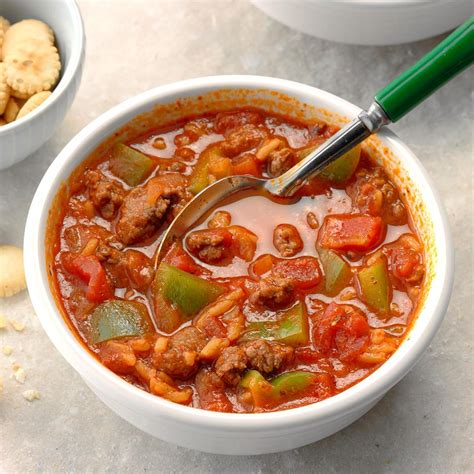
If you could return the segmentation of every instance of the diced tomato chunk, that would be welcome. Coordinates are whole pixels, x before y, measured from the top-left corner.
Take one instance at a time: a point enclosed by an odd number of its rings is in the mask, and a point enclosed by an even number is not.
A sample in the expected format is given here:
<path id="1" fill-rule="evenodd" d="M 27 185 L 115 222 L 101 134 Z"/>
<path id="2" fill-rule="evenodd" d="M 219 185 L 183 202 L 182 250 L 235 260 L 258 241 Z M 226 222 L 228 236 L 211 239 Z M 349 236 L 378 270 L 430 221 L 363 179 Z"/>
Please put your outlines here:
<path id="1" fill-rule="evenodd" d="M 234 254 L 246 261 L 251 261 L 254 257 L 257 245 L 258 238 L 254 233 L 247 229 L 243 227 L 239 226 L 231 226 L 227 228 L 228 232 L 232 235 L 233 240 Z"/>
<path id="2" fill-rule="evenodd" d="M 307 347 L 301 348 L 295 348 L 295 358 L 296 362 L 306 364 L 312 364 L 318 362 L 321 358 L 321 353 Z"/>
<path id="3" fill-rule="evenodd" d="M 392 259 L 394 267 L 394 275 L 400 278 L 405 278 L 411 275 L 416 265 L 419 263 L 418 254 L 409 249 L 400 248 L 392 252 Z"/>
<path id="4" fill-rule="evenodd" d="M 255 156 L 251 154 L 248 154 L 234 161 L 233 166 L 233 174 L 238 175 L 248 175 L 259 176 L 259 165 L 257 160 Z"/>
<path id="5" fill-rule="evenodd" d="M 212 337 L 225 338 L 227 335 L 226 327 L 224 325 L 217 317 L 207 317 L 205 318 L 201 318 L 201 321 L 199 325 L 199 329 L 207 335 L 205 336 Z"/>
<path id="6" fill-rule="evenodd" d="M 71 273 L 77 276 L 86 283 L 88 284 L 86 295 L 88 300 L 99 303 L 111 298 L 114 294 L 113 289 L 109 283 L 104 269 L 96 255 L 84 256 L 80 255 L 74 258 L 65 260 L 65 268 Z"/>
<path id="7" fill-rule="evenodd" d="M 308 289 L 317 285 L 321 279 L 321 273 L 318 261 L 316 258 L 309 256 L 300 257 L 291 259 L 280 260 L 273 266 L 272 273 L 277 277 L 290 279 L 296 288 L 303 289 Z"/>
<path id="8" fill-rule="evenodd" d="M 339 358 L 343 361 L 351 361 L 365 350 L 369 343 L 369 326 L 365 317 L 359 309 L 350 305 L 340 305 L 333 302 L 326 309 L 322 316 L 316 320 L 313 332 L 314 343 L 320 352 L 326 353 L 333 349 L 337 351 Z"/>
<path id="9" fill-rule="evenodd" d="M 333 378 L 330 374 L 326 373 L 316 373 L 316 381 L 312 385 L 309 391 L 309 395 L 315 397 L 319 400 L 323 400 L 334 395 L 335 393 L 335 386 Z"/>
<path id="10" fill-rule="evenodd" d="M 340 330 L 336 331 L 335 342 L 336 347 L 340 355 L 341 360 L 353 360 L 356 356 L 360 354 L 367 348 L 369 341 L 369 327 L 365 317 L 358 312 L 354 312 L 340 323 Z"/>
<path id="11" fill-rule="evenodd" d="M 256 276 L 259 277 L 270 271 L 273 265 L 274 261 L 274 257 L 270 254 L 265 254 L 258 257 L 252 264 L 250 270 L 251 273 Z"/>
<path id="12" fill-rule="evenodd" d="M 196 273 L 196 267 L 197 267 L 192 258 L 187 255 L 184 254 L 180 255 L 176 255 L 171 259 L 167 259 L 169 264 L 177 268 L 190 273 Z"/>
<path id="13" fill-rule="evenodd" d="M 356 214 L 353 215 L 345 214 L 339 215 L 331 215 L 326 217 L 319 235 L 319 242 L 322 247 L 338 250 L 344 250 L 365 251 L 375 248 L 380 242 L 385 232 L 385 225 L 382 219 L 378 217 Z"/>
<path id="14" fill-rule="evenodd" d="M 115 373 L 124 375 L 132 372 L 137 359 L 133 351 L 129 345 L 115 340 L 111 340 L 101 344 L 98 354 L 103 364 Z"/>
<path id="15" fill-rule="evenodd" d="M 413 274 L 416 267 L 420 265 L 421 261 L 421 254 L 409 248 L 396 245 L 396 242 L 387 252 L 390 257 L 391 269 L 394 276 L 399 279 L 402 280 L 410 278 Z"/>
<path id="16" fill-rule="evenodd" d="M 116 286 L 126 286 L 130 285 L 134 288 L 141 289 L 147 288 L 151 283 L 153 279 L 153 266 L 151 260 L 141 252 L 131 249 L 124 251 L 124 258 L 117 264 L 106 264 L 105 268 L 110 272 Z M 118 277 L 119 285 L 117 282 L 116 277 Z"/>
<path id="17" fill-rule="evenodd" d="M 387 257 L 389 270 L 394 278 L 406 286 L 418 285 L 421 281 L 425 272 L 425 267 L 423 262 L 422 247 L 418 240 L 411 234 L 404 234 L 395 241 L 382 247 L 382 251 Z"/>
<path id="18" fill-rule="evenodd" d="M 197 264 L 189 254 L 185 252 L 180 243 L 175 242 L 162 260 L 172 266 L 187 272 L 194 274 L 199 275 L 206 272 L 204 268 Z"/>

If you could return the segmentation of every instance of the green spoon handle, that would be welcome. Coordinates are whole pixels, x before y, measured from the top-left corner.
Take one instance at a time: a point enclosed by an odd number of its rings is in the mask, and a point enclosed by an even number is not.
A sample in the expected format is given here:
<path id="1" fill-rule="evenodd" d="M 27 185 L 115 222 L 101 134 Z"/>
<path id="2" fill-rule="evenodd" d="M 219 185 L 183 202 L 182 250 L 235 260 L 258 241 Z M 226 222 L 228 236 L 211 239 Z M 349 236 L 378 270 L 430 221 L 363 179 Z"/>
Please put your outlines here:
<path id="1" fill-rule="evenodd" d="M 446 38 L 412 67 L 399 76 L 375 95 L 375 100 L 384 111 L 388 118 L 394 123 L 443 85 L 474 62 L 474 17 L 472 17 Z"/>

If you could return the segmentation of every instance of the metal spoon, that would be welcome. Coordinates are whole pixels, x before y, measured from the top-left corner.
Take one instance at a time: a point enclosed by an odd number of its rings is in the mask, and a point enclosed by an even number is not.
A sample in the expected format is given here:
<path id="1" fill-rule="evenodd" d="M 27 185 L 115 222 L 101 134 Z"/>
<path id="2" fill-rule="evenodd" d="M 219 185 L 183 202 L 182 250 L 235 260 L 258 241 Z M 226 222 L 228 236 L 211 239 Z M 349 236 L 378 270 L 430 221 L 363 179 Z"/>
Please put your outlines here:
<path id="1" fill-rule="evenodd" d="M 278 178 L 265 180 L 251 176 L 235 176 L 227 177 L 215 182 L 199 193 L 190 201 L 176 217 L 162 237 L 156 256 L 156 266 L 173 242 L 181 237 L 207 212 L 236 192 L 249 189 L 281 197 L 291 196 L 304 182 L 330 163 L 338 158 L 390 122 L 395 122 L 430 95 L 441 86 L 474 62 L 474 17 L 472 17 L 408 70 L 375 95 L 375 99 L 367 112 L 363 111 L 357 117 L 305 158 Z"/>

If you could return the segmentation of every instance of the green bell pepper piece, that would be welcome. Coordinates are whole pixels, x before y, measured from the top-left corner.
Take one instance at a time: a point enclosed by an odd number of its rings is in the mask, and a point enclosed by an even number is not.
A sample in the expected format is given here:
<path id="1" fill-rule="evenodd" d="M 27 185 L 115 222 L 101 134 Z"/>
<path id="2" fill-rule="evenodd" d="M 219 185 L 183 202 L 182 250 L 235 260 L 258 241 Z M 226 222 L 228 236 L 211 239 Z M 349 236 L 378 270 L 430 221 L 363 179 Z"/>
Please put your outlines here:
<path id="1" fill-rule="evenodd" d="M 317 376 L 311 372 L 299 371 L 291 371 L 293 372 L 288 372 L 273 378 L 270 382 L 275 392 L 279 398 L 283 398 L 289 396 L 299 393 L 307 389 L 317 380 Z"/>
<path id="2" fill-rule="evenodd" d="M 249 370 L 244 375 L 238 385 L 238 389 L 248 391 L 251 395 L 255 406 L 259 407 L 264 406 L 275 399 L 275 394 L 272 385 L 263 377 L 261 373 L 255 370 Z"/>
<path id="3" fill-rule="evenodd" d="M 304 303 L 298 302 L 297 304 L 285 312 L 278 320 L 274 321 L 256 322 L 252 323 L 248 326 L 248 330 L 241 339 L 243 341 L 258 339 L 266 339 L 284 343 L 294 347 L 307 345 L 309 341 L 309 333 L 308 318 L 306 314 Z"/>
<path id="4" fill-rule="evenodd" d="M 239 387 L 249 389 L 259 383 L 268 383 L 261 373 L 256 370 L 248 370 L 242 378 L 239 383 Z"/>
<path id="5" fill-rule="evenodd" d="M 247 390 L 252 396 L 253 402 L 256 407 L 272 406 L 276 406 L 286 401 L 290 398 L 308 389 L 311 385 L 317 381 L 317 375 L 310 372 L 300 371 L 287 372 L 268 381 L 263 377 L 261 373 L 255 370 L 248 370 L 240 382 L 238 386 L 240 390 Z"/>
<path id="6" fill-rule="evenodd" d="M 155 292 L 160 294 L 177 309 L 184 318 L 189 319 L 196 315 L 201 309 L 212 302 L 226 290 L 222 285 L 208 281 L 162 262 L 159 267 L 156 273 L 154 282 Z"/>
<path id="7" fill-rule="evenodd" d="M 345 181 L 351 177 L 355 171 L 359 163 L 361 149 L 359 145 L 349 151 L 336 160 L 325 167 L 318 175 L 324 178 L 337 183 Z"/>
<path id="8" fill-rule="evenodd" d="M 360 159 L 361 147 L 358 145 L 322 169 L 317 176 L 321 177 L 330 181 L 338 183 L 348 180 L 354 173 L 359 163 Z M 314 151 L 318 146 L 303 150 L 300 154 L 300 159 L 304 158 Z"/>
<path id="9" fill-rule="evenodd" d="M 113 148 L 109 166 L 112 173 L 130 186 L 136 186 L 144 181 L 151 173 L 155 165 L 152 159 L 149 158 L 143 154 L 121 143 L 116 143 Z"/>
<path id="10" fill-rule="evenodd" d="M 352 275 L 350 265 L 334 251 L 322 248 L 318 248 L 318 252 L 324 271 L 324 285 L 325 293 L 330 296 L 335 296 L 344 288 L 349 285 Z"/>
<path id="11" fill-rule="evenodd" d="M 91 315 L 89 320 L 90 328 L 90 341 L 94 344 L 121 337 L 142 336 L 151 330 L 151 326 L 147 310 L 143 304 L 134 301 L 114 300 L 109 300 L 97 306 Z"/>
<path id="12" fill-rule="evenodd" d="M 387 266 L 384 257 L 380 257 L 375 262 L 359 271 L 357 277 L 360 295 L 361 299 L 370 307 L 382 313 L 388 313 L 390 308 L 390 300 L 391 286 L 389 280 Z"/>
<path id="13" fill-rule="evenodd" d="M 218 145 L 211 145 L 202 152 L 197 163 L 192 172 L 190 176 L 188 190 L 195 195 L 199 193 L 209 185 L 209 176 L 208 167 L 210 160 L 214 157 L 222 157 L 224 156 Z"/>

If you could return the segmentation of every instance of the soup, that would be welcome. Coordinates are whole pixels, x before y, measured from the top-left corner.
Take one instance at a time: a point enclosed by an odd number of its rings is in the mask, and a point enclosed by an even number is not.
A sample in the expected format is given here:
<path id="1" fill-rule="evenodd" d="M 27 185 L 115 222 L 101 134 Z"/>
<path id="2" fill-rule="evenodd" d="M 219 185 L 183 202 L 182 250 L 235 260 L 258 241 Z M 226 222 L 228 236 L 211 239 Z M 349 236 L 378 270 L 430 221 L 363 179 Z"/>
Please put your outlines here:
<path id="1" fill-rule="evenodd" d="M 281 410 L 317 402 L 343 391 L 371 374 L 396 351 L 414 319 L 425 272 L 423 246 L 397 188 L 361 146 L 343 156 L 301 187 L 294 199 L 284 200 L 249 192 L 233 197 L 208 214 L 180 240 L 174 242 L 160 263 L 154 259 L 160 236 L 187 201 L 212 182 L 229 175 L 248 174 L 266 178 L 282 174 L 337 131 L 336 127 L 315 121 L 306 123 L 256 109 L 238 109 L 190 117 L 148 132 L 125 143 L 116 143 L 86 162 L 89 167 L 78 170 L 60 201 L 61 223 L 50 230 L 54 247 L 51 273 L 61 307 L 79 337 L 100 362 L 132 384 L 171 401 L 208 410 L 243 413 Z"/>

